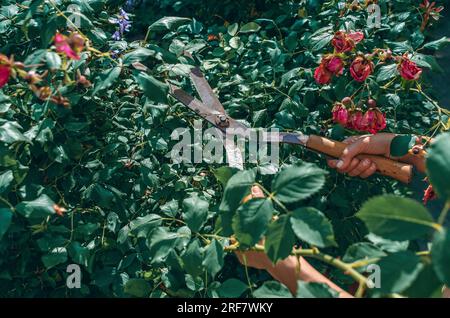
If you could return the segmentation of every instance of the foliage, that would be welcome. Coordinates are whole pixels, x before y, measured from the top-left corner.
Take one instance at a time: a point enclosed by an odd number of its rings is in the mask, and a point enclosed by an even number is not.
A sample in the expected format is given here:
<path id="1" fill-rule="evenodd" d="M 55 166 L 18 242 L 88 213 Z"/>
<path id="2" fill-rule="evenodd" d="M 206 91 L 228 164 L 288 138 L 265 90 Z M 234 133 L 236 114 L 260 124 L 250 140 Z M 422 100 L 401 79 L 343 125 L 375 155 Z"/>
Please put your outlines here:
<path id="1" fill-rule="evenodd" d="M 325 170 L 324 159 L 297 146 L 283 145 L 280 150 L 282 168 L 275 176 L 269 166 L 249 165 L 239 172 L 220 164 L 176 164 L 170 161 L 170 149 L 177 142 L 169 137 L 176 127 L 192 127 L 196 116 L 167 95 L 169 82 L 193 92 L 187 74 L 194 63 L 201 66 L 229 114 L 252 127 L 272 127 L 318 134 L 340 139 L 358 132 L 332 123 L 333 105 L 348 96 L 361 108 L 373 98 L 386 117 L 386 131 L 412 135 L 433 135 L 448 128 L 450 114 L 430 97 L 425 79 L 405 81 L 392 65 L 377 64 L 369 77 L 360 83 L 347 74 L 335 78 L 329 85 L 317 85 L 313 75 L 337 30 L 364 32 L 364 39 L 357 48 L 365 52 L 389 48 L 396 56 L 411 53 L 410 59 L 426 72 L 440 70 L 433 54 L 449 40 L 429 41 L 426 28 L 421 30 L 421 13 L 415 0 L 378 1 L 383 13 L 381 29 L 367 28 L 365 5 L 353 9 L 341 5 L 346 1 L 251 1 L 239 12 L 234 1 L 184 1 L 154 1 L 76 0 L 80 25 L 73 33 L 68 1 L 52 0 L 5 1 L 0 8 L 0 77 L 6 80 L 0 94 L 0 296 L 7 297 L 130 297 L 291 297 L 289 291 L 262 271 L 243 268 L 231 253 L 240 242 L 239 248 L 265 250 L 274 263 L 292 253 L 308 257 L 344 288 L 359 282 L 358 296 L 383 296 L 395 293 L 415 297 L 413 286 L 418 286 L 430 296 L 450 281 L 449 262 L 450 238 L 444 225 L 446 208 L 437 221 L 411 197 L 409 188 L 377 175 L 366 181 L 348 178 Z M 428 167 L 430 179 L 441 199 L 448 200 L 449 136 L 447 132 L 431 147 Z M 368 289 L 362 272 L 371 261 L 383 266 L 382 289 Z M 299 283 L 298 297 L 335 297 L 335 293 L 319 283 Z M 66 288 L 67 264 L 80 264 L 82 271 L 82 289 Z M 257 182 L 269 195 L 264 199 L 242 200 Z M 408 152 L 411 138 L 397 143 L 395 154 Z M 431 252 L 419 249 L 418 238 L 433 241 Z M 193 54 L 195 63 L 183 55 L 183 51 Z M 335 256 L 344 256 L 344 262 L 332 262 Z M 265 247 L 257 244 L 265 236 Z M 295 243 L 303 249 L 291 249 Z"/>

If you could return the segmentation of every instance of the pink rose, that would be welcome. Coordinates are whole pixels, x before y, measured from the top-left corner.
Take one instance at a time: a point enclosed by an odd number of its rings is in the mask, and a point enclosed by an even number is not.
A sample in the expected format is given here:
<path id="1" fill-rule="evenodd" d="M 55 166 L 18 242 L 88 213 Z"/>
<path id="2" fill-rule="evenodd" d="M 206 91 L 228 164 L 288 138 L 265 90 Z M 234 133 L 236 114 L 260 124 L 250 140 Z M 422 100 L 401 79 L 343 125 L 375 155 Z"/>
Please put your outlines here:
<path id="1" fill-rule="evenodd" d="M 363 40 L 364 36 L 362 32 L 359 32 L 347 33 L 343 31 L 337 31 L 334 36 L 334 37 L 331 42 L 337 53 L 341 53 L 350 51 L 354 49 L 357 43 L 358 43 Z"/>
<path id="2" fill-rule="evenodd" d="M 344 126 L 346 126 L 348 121 L 348 111 L 345 106 L 341 103 L 336 103 L 333 108 L 332 111 L 332 115 L 333 121 L 340 124 Z"/>
<path id="3" fill-rule="evenodd" d="M 375 134 L 379 131 L 384 129 L 386 126 L 386 122 L 385 115 L 377 108 L 370 108 L 364 115 L 362 120 L 362 124 L 369 133 Z"/>
<path id="4" fill-rule="evenodd" d="M 4 86 L 8 81 L 11 74 L 11 67 L 9 59 L 4 55 L 0 54 L 0 88 Z"/>
<path id="5" fill-rule="evenodd" d="M 350 67 L 350 71 L 351 75 L 356 81 L 361 82 L 365 81 L 369 75 L 371 75 L 374 69 L 374 63 L 363 56 L 361 55 L 357 57 L 356 57 L 354 61 L 352 63 Z"/>
<path id="6" fill-rule="evenodd" d="M 398 70 L 400 74 L 404 79 L 409 80 L 418 80 L 420 77 L 422 73 L 422 68 L 418 67 L 416 63 L 412 62 L 410 59 L 405 56 L 403 56 L 399 65 L 398 66 Z"/>
<path id="7" fill-rule="evenodd" d="M 314 73 L 314 77 L 317 83 L 322 85 L 330 82 L 333 74 L 324 67 L 323 64 L 320 64 L 316 69 Z"/>

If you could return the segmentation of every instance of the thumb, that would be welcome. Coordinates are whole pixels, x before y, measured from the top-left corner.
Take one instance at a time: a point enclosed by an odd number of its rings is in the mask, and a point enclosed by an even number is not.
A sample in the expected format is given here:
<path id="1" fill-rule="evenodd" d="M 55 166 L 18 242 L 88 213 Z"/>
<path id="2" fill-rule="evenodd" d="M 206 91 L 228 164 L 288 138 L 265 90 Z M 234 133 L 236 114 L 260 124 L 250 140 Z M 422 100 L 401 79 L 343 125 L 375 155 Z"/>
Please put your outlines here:
<path id="1" fill-rule="evenodd" d="M 347 146 L 344 150 L 339 160 L 336 164 L 336 167 L 339 169 L 344 170 L 348 168 L 353 158 L 359 154 L 364 152 L 365 146 L 363 139 L 355 142 Z"/>

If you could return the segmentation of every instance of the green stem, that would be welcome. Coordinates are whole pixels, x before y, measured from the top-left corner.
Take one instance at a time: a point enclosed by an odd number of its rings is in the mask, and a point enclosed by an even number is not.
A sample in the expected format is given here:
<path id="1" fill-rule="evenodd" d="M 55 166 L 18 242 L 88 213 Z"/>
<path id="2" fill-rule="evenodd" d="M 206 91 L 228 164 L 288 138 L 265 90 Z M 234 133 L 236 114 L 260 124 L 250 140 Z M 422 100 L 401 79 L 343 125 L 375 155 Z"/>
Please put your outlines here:
<path id="1" fill-rule="evenodd" d="M 325 254 L 321 253 L 316 247 L 312 249 L 293 249 L 291 254 L 298 257 L 300 256 L 313 258 L 321 261 L 339 269 L 350 276 L 359 283 L 360 287 L 358 288 L 359 292 L 354 296 L 362 297 L 365 289 L 367 286 L 367 278 L 356 270 L 352 268 L 351 264 L 346 263 L 332 256 Z M 264 252 L 264 247 L 260 245 L 256 245 L 249 250 L 260 252 Z M 238 251 L 238 245 L 232 245 L 224 248 L 227 251 Z M 244 257 L 244 264 L 246 264 L 245 259 Z"/>
<path id="2" fill-rule="evenodd" d="M 447 201 L 442 210 L 439 216 L 438 220 L 438 224 L 443 225 L 444 221 L 445 222 L 448 212 L 450 208 L 450 200 L 448 201 Z"/>

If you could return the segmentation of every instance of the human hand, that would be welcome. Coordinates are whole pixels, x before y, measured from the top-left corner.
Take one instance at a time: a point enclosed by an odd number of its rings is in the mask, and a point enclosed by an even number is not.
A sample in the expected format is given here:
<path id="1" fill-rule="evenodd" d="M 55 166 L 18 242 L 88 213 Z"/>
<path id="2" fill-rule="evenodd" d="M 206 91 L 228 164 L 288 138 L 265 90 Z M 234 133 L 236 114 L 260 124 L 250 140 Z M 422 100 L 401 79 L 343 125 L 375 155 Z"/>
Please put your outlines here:
<path id="1" fill-rule="evenodd" d="M 339 159 L 327 159 L 328 166 L 336 170 L 341 173 L 346 173 L 350 176 L 355 177 L 367 178 L 375 173 L 377 169 L 376 163 L 366 158 L 362 160 L 356 158 L 357 155 L 362 154 L 382 155 L 389 158 L 391 140 L 396 136 L 394 134 L 386 133 L 380 133 L 373 135 L 353 136 L 342 141 L 348 145 Z"/>

